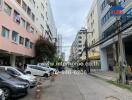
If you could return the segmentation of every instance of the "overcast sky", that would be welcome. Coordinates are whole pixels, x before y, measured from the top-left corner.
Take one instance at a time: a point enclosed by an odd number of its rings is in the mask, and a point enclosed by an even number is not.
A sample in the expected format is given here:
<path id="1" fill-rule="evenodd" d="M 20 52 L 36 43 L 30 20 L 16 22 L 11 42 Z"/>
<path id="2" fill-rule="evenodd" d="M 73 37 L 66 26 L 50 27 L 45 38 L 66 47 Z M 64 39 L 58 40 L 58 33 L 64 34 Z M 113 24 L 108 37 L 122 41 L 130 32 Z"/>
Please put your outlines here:
<path id="1" fill-rule="evenodd" d="M 86 17 L 88 14 L 90 8 L 93 1 L 94 0 L 50 0 L 53 13 L 56 25 L 58 32 L 58 34 L 62 34 L 63 38 L 63 50 L 66 54 L 66 60 L 68 60 L 70 52 L 70 47 L 75 38 L 76 35 L 78 31 L 81 27 L 85 25 L 85 21 Z"/>

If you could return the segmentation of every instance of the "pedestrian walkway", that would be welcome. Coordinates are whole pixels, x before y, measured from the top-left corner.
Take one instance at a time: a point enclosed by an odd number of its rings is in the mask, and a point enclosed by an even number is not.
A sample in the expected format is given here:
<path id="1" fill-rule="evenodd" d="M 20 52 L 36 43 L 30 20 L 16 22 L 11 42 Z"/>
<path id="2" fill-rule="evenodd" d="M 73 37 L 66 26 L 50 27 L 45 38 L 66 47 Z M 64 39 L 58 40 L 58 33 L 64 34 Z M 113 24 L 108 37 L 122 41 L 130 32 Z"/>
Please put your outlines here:
<path id="1" fill-rule="evenodd" d="M 115 81 L 119 78 L 119 74 L 111 71 L 104 72 L 100 71 L 98 72 L 91 72 L 91 75 L 93 75 L 100 78 L 105 79 L 103 80 L 108 80 Z"/>

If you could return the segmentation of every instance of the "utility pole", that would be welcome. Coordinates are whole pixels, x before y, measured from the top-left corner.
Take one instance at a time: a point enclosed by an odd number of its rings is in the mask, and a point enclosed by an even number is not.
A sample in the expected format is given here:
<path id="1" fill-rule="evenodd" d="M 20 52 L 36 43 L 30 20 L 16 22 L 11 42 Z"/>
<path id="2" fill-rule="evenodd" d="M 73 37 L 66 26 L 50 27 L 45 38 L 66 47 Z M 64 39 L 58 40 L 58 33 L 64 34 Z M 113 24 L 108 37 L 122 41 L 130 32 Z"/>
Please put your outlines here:
<path id="1" fill-rule="evenodd" d="M 87 61 L 89 65 L 89 59 L 88 50 L 89 49 L 88 46 L 88 39 L 87 38 L 88 34 L 87 29 L 85 34 L 86 36 L 85 46 L 86 58 L 86 62 L 87 64 Z M 90 66 L 85 64 L 87 72 L 88 73 L 90 73 Z"/>
<path id="2" fill-rule="evenodd" d="M 126 77 L 125 66 L 126 62 L 124 56 L 124 49 L 122 37 L 122 36 L 121 32 L 119 35 L 118 33 L 118 47 L 119 51 L 118 49 L 119 53 L 119 68 L 120 66 L 119 78 L 124 85 L 126 82 Z M 120 19 L 119 21 L 117 17 L 117 25 L 118 27 L 117 32 L 120 32 L 120 23 L 121 25 Z"/>
<path id="3" fill-rule="evenodd" d="M 117 31 L 115 32 L 119 33 L 118 35 L 118 46 L 119 60 L 118 58 L 119 62 L 118 60 L 119 64 L 120 71 L 119 74 L 119 81 L 120 79 L 123 84 L 127 83 L 126 82 L 126 74 L 125 67 L 126 61 L 124 55 L 124 51 L 123 44 L 122 35 L 120 32 L 119 34 L 121 27 L 121 23 L 120 19 L 121 19 L 119 15 L 117 18 L 116 16 L 116 18 L 117 24 L 116 22 Z M 119 5 L 119 0 L 110 0 L 110 6 L 115 6 Z"/>
<path id="4" fill-rule="evenodd" d="M 88 33 L 94 33 L 92 32 L 88 32 L 87 29 L 83 29 L 82 31 L 81 29 L 82 33 L 84 33 L 86 36 L 85 47 L 86 59 L 85 65 L 87 73 L 90 73 L 90 69 L 89 62 L 90 62 L 88 52 L 90 49 L 88 46 L 88 40 L 87 36 L 88 38 Z"/>

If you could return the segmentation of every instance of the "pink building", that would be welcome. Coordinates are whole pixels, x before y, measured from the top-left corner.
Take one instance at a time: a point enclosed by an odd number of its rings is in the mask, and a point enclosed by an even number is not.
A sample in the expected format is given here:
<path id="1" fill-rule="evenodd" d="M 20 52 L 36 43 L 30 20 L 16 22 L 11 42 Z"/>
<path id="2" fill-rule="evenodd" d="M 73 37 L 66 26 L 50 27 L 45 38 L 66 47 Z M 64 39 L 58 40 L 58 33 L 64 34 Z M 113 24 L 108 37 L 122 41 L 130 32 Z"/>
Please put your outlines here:
<path id="1" fill-rule="evenodd" d="M 37 39 L 40 35 L 41 34 L 35 25 L 35 16 L 30 9 L 26 7 L 24 9 L 24 2 L 22 7 L 18 4 L 20 0 L 0 0 L 0 64 L 4 64 L 3 63 L 6 65 L 12 64 L 10 65 L 14 66 L 16 62 L 23 62 L 24 64 L 26 60 L 26 63 L 29 59 L 34 57 L 35 56 L 34 49 L 34 44 Z M 30 16 L 27 16 L 28 14 Z M 13 3 L 16 2 L 18 3 Z M 25 9 L 25 13 L 24 11 Z M 27 12 L 27 15 L 26 14 Z"/>

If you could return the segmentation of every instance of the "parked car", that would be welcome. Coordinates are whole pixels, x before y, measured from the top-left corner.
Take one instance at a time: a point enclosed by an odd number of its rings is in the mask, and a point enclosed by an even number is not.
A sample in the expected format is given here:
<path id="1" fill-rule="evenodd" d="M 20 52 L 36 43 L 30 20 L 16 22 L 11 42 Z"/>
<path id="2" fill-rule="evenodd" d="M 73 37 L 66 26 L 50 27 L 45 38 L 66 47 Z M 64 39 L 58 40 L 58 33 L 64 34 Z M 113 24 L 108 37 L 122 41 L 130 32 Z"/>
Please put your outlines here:
<path id="1" fill-rule="evenodd" d="M 27 74 L 20 69 L 14 67 L 8 66 L 0 66 L 2 68 L 4 68 L 7 73 L 13 76 L 21 79 L 28 82 L 30 86 L 31 87 L 35 87 L 37 83 L 37 81 L 36 77 L 30 74 Z"/>
<path id="2" fill-rule="evenodd" d="M 25 82 L 13 77 L 9 74 L 4 71 L 0 71 L 0 88 L 4 91 L 4 95 L 6 99 L 10 98 L 11 97 L 17 97 L 25 95 L 28 93 L 29 84 L 26 82 Z"/>
<path id="3" fill-rule="evenodd" d="M 57 73 L 57 70 L 48 66 L 44 66 L 42 65 L 37 67 L 42 67 L 44 69 L 49 71 L 51 75 L 52 72 Z"/>
<path id="4" fill-rule="evenodd" d="M 42 67 L 46 69 L 47 71 L 48 69 L 50 73 L 53 72 L 57 73 L 57 70 L 55 68 L 51 68 L 51 67 L 45 64 L 41 63 L 37 64 L 38 67 Z"/>
<path id="5" fill-rule="evenodd" d="M 38 76 L 49 77 L 50 75 L 50 74 L 49 70 L 45 69 L 42 67 L 35 65 L 27 65 L 27 67 L 25 71 L 27 73 L 29 73 L 33 75 Z"/>
<path id="6" fill-rule="evenodd" d="M 0 100 L 5 100 L 5 98 L 4 93 L 2 89 L 0 89 Z"/>
<path id="7" fill-rule="evenodd" d="M 65 67 L 63 66 L 58 66 L 58 70 L 61 71 L 65 71 Z"/>

